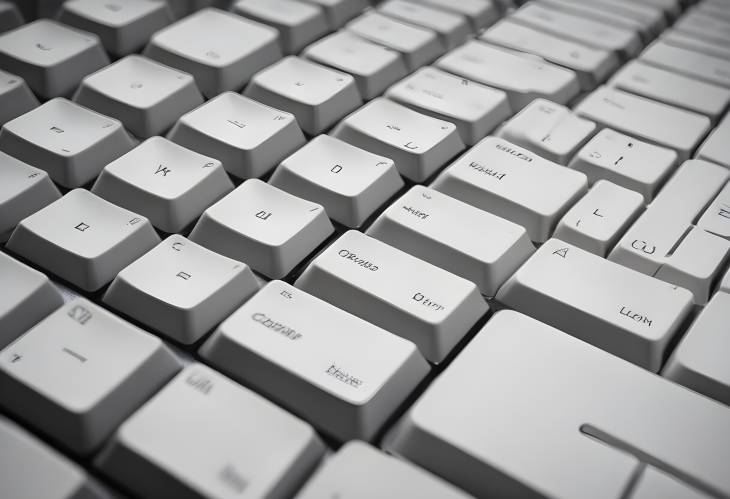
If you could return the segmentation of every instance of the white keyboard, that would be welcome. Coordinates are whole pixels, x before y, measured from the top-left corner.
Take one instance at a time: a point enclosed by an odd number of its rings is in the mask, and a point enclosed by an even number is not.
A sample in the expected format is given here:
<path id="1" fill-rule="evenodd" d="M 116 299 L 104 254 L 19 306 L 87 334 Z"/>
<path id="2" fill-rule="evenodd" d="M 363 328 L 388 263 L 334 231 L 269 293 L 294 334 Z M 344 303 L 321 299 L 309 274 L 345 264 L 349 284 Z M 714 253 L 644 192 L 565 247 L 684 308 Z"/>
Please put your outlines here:
<path id="1" fill-rule="evenodd" d="M 730 0 L 0 0 L 0 499 L 445 499 L 449 498 L 652 499 L 730 499 Z"/>

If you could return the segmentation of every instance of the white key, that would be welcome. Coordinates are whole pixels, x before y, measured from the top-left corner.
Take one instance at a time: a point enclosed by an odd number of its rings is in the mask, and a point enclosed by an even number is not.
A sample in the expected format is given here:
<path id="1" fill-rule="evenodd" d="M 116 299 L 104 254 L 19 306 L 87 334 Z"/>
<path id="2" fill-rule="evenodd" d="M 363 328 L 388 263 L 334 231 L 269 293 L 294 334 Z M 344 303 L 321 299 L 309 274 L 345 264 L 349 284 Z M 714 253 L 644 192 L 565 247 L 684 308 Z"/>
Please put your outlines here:
<path id="1" fill-rule="evenodd" d="M 433 188 L 459 200 L 523 226 L 533 242 L 543 242 L 548 239 L 558 221 L 571 205 L 587 191 L 587 179 L 583 174 L 563 167 L 538 156 L 501 138 L 487 137 L 441 173 L 432 184 Z"/>
<path id="2" fill-rule="evenodd" d="M 342 27 L 346 22 L 360 14 L 369 5 L 367 0 L 304 0 L 304 1 L 318 6 L 323 9 L 330 30 L 336 30 Z"/>
<path id="3" fill-rule="evenodd" d="M 569 108 L 544 99 L 540 98 L 535 100 L 504 124 L 498 132 L 498 136 L 530 150 L 548 160 L 561 164 L 566 165 L 580 147 L 595 133 L 596 127 L 595 123 L 574 115 Z"/>
<path id="4" fill-rule="evenodd" d="M 535 250 L 523 227 L 459 201 L 427 187 L 416 185 L 384 211 L 366 233 L 390 245 L 475 283 L 484 296 L 493 297 L 499 288 Z"/>
<path id="5" fill-rule="evenodd" d="M 383 14 L 401 21 L 435 31 L 438 35 L 443 46 L 447 51 L 464 43 L 470 34 L 470 29 L 465 17 L 457 14 L 421 4 L 416 1 L 402 0 L 388 0 L 378 6 L 377 10 Z"/>
<path id="6" fill-rule="evenodd" d="M 245 90 L 245 95 L 260 102 L 294 114 L 301 129 L 312 136 L 318 134 L 329 128 L 342 118 L 356 109 L 363 103 L 353 77 L 348 74 L 333 70 L 305 59 L 294 56 L 289 56 L 256 74 Z"/>
<path id="7" fill-rule="evenodd" d="M 230 90 L 237 90 L 244 86 L 253 74 L 281 58 L 277 31 L 269 27 L 233 14 L 214 9 L 205 9 L 189 16 L 154 34 L 144 52 L 145 56 L 181 70 L 193 75 L 200 90 L 207 98 L 212 98 L 222 92 Z"/>
<path id="8" fill-rule="evenodd" d="M 375 11 L 368 11 L 346 25 L 345 29 L 367 40 L 377 43 L 402 54 L 408 70 L 413 71 L 418 68 L 433 61 L 444 52 L 444 48 L 441 44 L 435 32 L 430 30 L 398 21 Z"/>
<path id="9" fill-rule="evenodd" d="M 699 148 L 696 156 L 697 158 L 713 162 L 724 166 L 730 169 L 730 148 L 727 147 L 730 142 L 730 112 L 725 117 L 709 135 Z"/>
<path id="10" fill-rule="evenodd" d="M 370 100 L 380 95 L 389 86 L 405 77 L 408 72 L 403 58 L 399 53 L 343 30 L 332 34 L 312 44 L 303 51 L 303 56 L 314 61 L 348 73 L 354 78 L 363 99 Z"/>
<path id="11" fill-rule="evenodd" d="M 0 252 L 0 276 L 3 286 L 0 296 L 0 349 L 3 348 L 63 304 L 63 299 L 60 293 L 45 275 Z"/>
<path id="12" fill-rule="evenodd" d="M 109 64 L 109 60 L 97 37 L 91 33 L 79 31 L 47 19 L 42 19 L 0 35 L 0 67 L 7 71 L 21 76 L 35 93 L 45 99 L 71 94 L 83 77 Z"/>
<path id="13" fill-rule="evenodd" d="M 429 367 L 414 344 L 337 308 L 282 281 L 272 281 L 221 324 L 199 353 L 213 365 L 285 407 L 331 436 L 343 441 L 354 438 L 371 439 L 429 371 Z"/>
<path id="14" fill-rule="evenodd" d="M 704 493 L 673 476 L 649 465 L 644 465 L 644 469 L 639 477 L 638 476 L 627 499 L 654 499 L 658 498 L 669 499 L 711 499 L 711 495 Z"/>
<path id="15" fill-rule="evenodd" d="M 415 343 L 425 358 L 435 364 L 441 362 L 477 321 L 488 309 L 474 284 L 368 236 L 352 230 L 344 234 L 314 259 L 296 282 L 296 286 L 342 309 Z"/>
<path id="16" fill-rule="evenodd" d="M 250 179 L 205 211 L 190 234 L 190 239 L 221 254 L 246 263 L 253 269 L 273 279 L 284 277 L 308 255 L 314 251 L 334 230 L 322 206 L 299 198 L 257 179 Z"/>
<path id="17" fill-rule="evenodd" d="M 275 171 L 270 180 L 271 184 L 296 196 L 322 205 L 330 218 L 348 227 L 356 228 L 360 226 L 381 206 L 397 192 L 404 184 L 392 160 L 369 152 L 327 135 L 320 135 L 283 161 Z"/>
<path id="18" fill-rule="evenodd" d="M 473 145 L 483 138 L 505 120 L 511 116 L 512 112 L 505 92 L 460 78 L 432 67 L 425 67 L 389 88 L 385 96 L 424 114 L 455 124 L 465 145 Z"/>
<path id="19" fill-rule="evenodd" d="M 686 48 L 670 45 L 660 40 L 647 48 L 641 55 L 640 60 L 650 64 L 711 83 L 730 88 L 730 60 L 708 55 Z"/>
<path id="20" fill-rule="evenodd" d="M 175 340 L 186 345 L 194 343 L 231 313 L 258 290 L 259 286 L 252 272 L 246 265 L 213 252 L 179 235 L 172 235 L 121 271 L 110 285 L 103 298 L 106 304 Z"/>
<path id="21" fill-rule="evenodd" d="M 475 41 L 470 41 L 453 50 L 436 62 L 438 68 L 483 84 L 504 90 L 507 94 L 513 111 L 518 111 L 539 96 L 564 105 L 580 93 L 580 86 L 577 75 L 572 71 L 551 64 L 525 54 Z"/>
<path id="22" fill-rule="evenodd" d="M 730 183 L 727 183 L 704 212 L 695 225 L 700 228 L 708 232 L 723 238 L 730 240 Z"/>
<path id="23" fill-rule="evenodd" d="M 24 20 L 21 13 L 15 4 L 7 1 L 0 1 L 0 32 L 8 31 L 17 28 L 24 24 Z"/>
<path id="24" fill-rule="evenodd" d="M 721 464 L 730 461 L 729 409 L 512 310 L 497 313 L 410 410 L 386 441 L 386 449 L 438 474 L 477 497 L 542 497 L 614 499 L 625 495 L 642 463 L 648 460 L 672 471 L 675 476 L 720 498 L 730 495 L 730 478 Z"/>
<path id="25" fill-rule="evenodd" d="M 0 70 L 0 126 L 37 107 L 39 104 L 37 99 L 23 79 L 15 75 Z"/>
<path id="26" fill-rule="evenodd" d="M 168 139 L 189 149 L 219 160 L 228 173 L 240 178 L 258 177 L 265 174 L 282 160 L 304 144 L 305 140 L 294 116 L 286 112 L 275 109 L 233 92 L 227 92 L 208 101 L 201 106 L 182 116 L 167 135 Z"/>
<path id="27" fill-rule="evenodd" d="M 180 232 L 199 217 L 205 209 L 220 199 L 235 188 L 218 160 L 198 154 L 161 137 L 152 137 L 131 151 L 106 166 L 93 186 L 92 192 L 113 203 L 147 217 L 154 226 L 163 231 L 170 233 Z"/>
<path id="28" fill-rule="evenodd" d="M 85 299 L 77 298 L 65 304 L 0 353 L 0 389 L 5 395 L 0 403 L 9 411 L 76 454 L 89 454 L 98 448 L 110 435 L 118 425 L 180 369 L 180 363 L 161 340 L 135 327 Z"/>
<path id="29" fill-rule="evenodd" d="M 58 20 L 64 24 L 88 31 L 97 35 L 106 50 L 114 56 L 124 56 L 141 50 L 147 43 L 152 35 L 172 22 L 172 14 L 165 1 L 129 0 L 110 2 L 100 2 L 96 0 L 71 0 L 64 2 L 58 15 Z"/>
<path id="30" fill-rule="evenodd" d="M 378 98 L 365 105 L 342 121 L 333 131 L 334 136 L 351 144 L 374 153 L 385 155 L 393 160 L 401 175 L 415 182 L 425 181 L 465 147 L 454 124 L 421 114 L 399 104 L 383 98 Z"/>
<path id="31" fill-rule="evenodd" d="M 671 29 L 664 31 L 661 41 L 669 45 L 692 50 L 703 53 L 707 55 L 728 60 L 730 59 L 730 46 L 727 46 L 700 39 L 686 33 Z"/>
<path id="32" fill-rule="evenodd" d="M 583 99 L 574 110 L 577 114 L 594 121 L 600 126 L 609 127 L 627 134 L 677 151 L 680 160 L 687 159 L 710 128 L 710 120 L 705 116 L 634 95 L 603 85 Z"/>
<path id="33" fill-rule="evenodd" d="M 175 497 L 213 497 L 222 499 L 290 497 L 305 479 L 324 453 L 324 445 L 310 426 L 256 394 L 201 364 L 192 364 L 186 368 L 145 405 L 123 424 L 111 444 L 97 459 L 97 465 L 103 472 L 128 486 L 134 493 L 147 498 L 159 497 L 160 491 Z"/>
<path id="34" fill-rule="evenodd" d="M 689 33 L 692 36 L 725 45 L 730 45 L 730 23 L 729 21 L 696 9 L 693 9 L 688 11 L 675 22 L 673 28 L 681 32 Z"/>
<path id="35" fill-rule="evenodd" d="M 452 0 L 418 0 L 419 2 L 436 8 L 466 16 L 470 22 L 472 31 L 477 32 L 494 23 L 500 16 L 499 9 L 499 1 L 495 2 L 491 0 L 462 0 L 455 2 Z"/>
<path id="36" fill-rule="evenodd" d="M 68 188 L 79 187 L 93 180 L 100 172 L 105 165 L 133 148 L 137 143 L 124 129 L 120 122 L 78 105 L 63 98 L 58 98 L 47 102 L 35 109 L 5 124 L 0 132 L 0 149 L 26 163 L 46 171 L 54 182 Z"/>
<path id="37" fill-rule="evenodd" d="M 315 499 L 345 497 L 352 499 L 415 497 L 422 498 L 467 499 L 467 495 L 453 486 L 420 468 L 407 462 L 388 455 L 363 442 L 357 441 L 350 441 L 340 448 L 336 454 L 326 461 L 322 466 L 310 479 L 298 494 L 296 499 Z"/>
<path id="38" fill-rule="evenodd" d="M 541 246 L 531 258 L 500 289 L 496 299 L 508 307 L 524 313 L 611 353 L 654 372 L 661 368 L 664 352 L 692 307 L 692 294 L 685 289 L 674 286 L 624 267 L 557 239 L 551 239 Z"/>
<path id="39" fill-rule="evenodd" d="M 7 248 L 86 291 L 95 291 L 110 282 L 120 270 L 161 241 L 148 220 L 106 201 L 83 189 L 76 189 L 21 221 L 14 231 L 7 244 Z"/>
<path id="40" fill-rule="evenodd" d="M 619 58 L 614 52 L 598 48 L 589 47 L 579 43 L 523 25 L 506 18 L 500 21 L 483 33 L 480 37 L 483 41 L 513 49 L 522 51 L 537 55 L 551 62 L 568 68 L 575 71 L 583 90 L 591 90 L 617 68 L 619 64 Z"/>
<path id="41" fill-rule="evenodd" d="M 0 151 L 0 242 L 6 242 L 12 231 L 21 220 L 61 197 L 60 193 L 45 171 L 40 170 Z"/>

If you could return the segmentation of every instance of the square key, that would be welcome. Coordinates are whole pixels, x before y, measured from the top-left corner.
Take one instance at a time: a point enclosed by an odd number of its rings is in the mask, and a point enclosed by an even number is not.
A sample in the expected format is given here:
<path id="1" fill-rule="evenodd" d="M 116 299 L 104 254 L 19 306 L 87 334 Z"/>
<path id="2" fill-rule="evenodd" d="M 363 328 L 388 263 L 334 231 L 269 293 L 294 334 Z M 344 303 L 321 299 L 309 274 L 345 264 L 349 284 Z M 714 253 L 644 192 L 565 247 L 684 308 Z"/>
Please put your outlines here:
<path id="1" fill-rule="evenodd" d="M 37 99 L 23 79 L 15 75 L 0 70 L 0 126 L 13 119 L 37 107 L 39 103 Z"/>

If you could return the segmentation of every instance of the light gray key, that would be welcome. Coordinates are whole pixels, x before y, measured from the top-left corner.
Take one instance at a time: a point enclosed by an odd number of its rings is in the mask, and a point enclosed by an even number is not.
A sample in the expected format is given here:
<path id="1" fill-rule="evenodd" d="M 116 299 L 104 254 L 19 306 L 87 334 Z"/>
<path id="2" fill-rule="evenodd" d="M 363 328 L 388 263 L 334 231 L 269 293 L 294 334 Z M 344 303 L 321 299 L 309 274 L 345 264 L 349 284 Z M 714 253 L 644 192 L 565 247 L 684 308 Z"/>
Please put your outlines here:
<path id="1" fill-rule="evenodd" d="M 450 0 L 416 0 L 419 2 L 434 7 L 466 16 L 471 25 L 472 31 L 477 32 L 487 27 L 495 22 L 500 17 L 500 8 L 502 2 L 490 0 L 461 0 L 457 2 Z"/>
<path id="2" fill-rule="evenodd" d="M 433 30 L 437 33 L 444 48 L 449 50 L 465 42 L 470 33 L 470 29 L 465 17 L 453 12 L 449 12 L 413 1 L 407 0 L 388 0 L 377 7 L 378 11 L 388 16 L 410 24 Z"/>
<path id="3" fill-rule="evenodd" d="M 697 158 L 713 162 L 724 166 L 730 168 L 730 135 L 730 112 L 725 117 L 709 135 L 699 148 L 696 155 Z"/>
<path id="4" fill-rule="evenodd" d="M 25 113 L 37 107 L 39 104 L 37 99 L 23 79 L 18 76 L 0 70 L 0 126 Z"/>
<path id="5" fill-rule="evenodd" d="M 368 7 L 369 5 L 367 0 L 302 0 L 318 6 L 323 9 L 330 30 L 336 30 L 342 27 L 346 22 L 355 17 Z"/>
<path id="6" fill-rule="evenodd" d="M 711 56 L 721 58 L 726 60 L 730 60 L 730 46 L 723 45 L 700 39 L 683 32 L 672 29 L 667 29 L 662 35 L 661 40 L 669 45 L 692 50 Z"/>
<path id="7" fill-rule="evenodd" d="M 644 62 L 711 83 L 730 88 L 730 60 L 706 54 L 682 47 L 671 45 L 659 39 L 651 45 L 641 54 L 640 59 Z"/>

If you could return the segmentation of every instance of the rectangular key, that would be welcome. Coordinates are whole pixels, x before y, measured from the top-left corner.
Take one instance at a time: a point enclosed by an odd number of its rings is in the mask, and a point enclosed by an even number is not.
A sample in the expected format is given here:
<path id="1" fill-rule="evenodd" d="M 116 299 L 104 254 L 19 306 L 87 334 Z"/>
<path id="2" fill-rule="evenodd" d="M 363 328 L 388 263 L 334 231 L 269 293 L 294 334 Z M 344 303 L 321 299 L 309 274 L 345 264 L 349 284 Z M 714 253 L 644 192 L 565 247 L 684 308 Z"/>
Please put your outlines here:
<path id="1" fill-rule="evenodd" d="M 303 0 L 309 3 L 319 6 L 323 9 L 330 30 L 336 30 L 342 27 L 346 22 L 360 14 L 368 5 L 368 0 Z"/>
<path id="2" fill-rule="evenodd" d="M 416 1 L 400 0 L 388 0 L 379 5 L 377 9 L 381 13 L 404 22 L 432 30 L 437 33 L 444 48 L 450 50 L 465 42 L 470 33 L 470 29 L 465 17 L 457 14 L 422 4 Z"/>
<path id="3" fill-rule="evenodd" d="M 671 45 L 659 40 L 647 48 L 641 55 L 640 60 L 682 74 L 725 87 L 730 89 L 730 60 L 705 54 L 685 48 Z"/>
<path id="4" fill-rule="evenodd" d="M 37 107 L 40 104 L 35 96 L 23 79 L 18 76 L 0 70 L 0 126 Z"/>
<path id="5" fill-rule="evenodd" d="M 711 14 L 697 9 L 691 9 L 678 19 L 673 28 L 681 32 L 685 32 L 695 37 L 702 39 L 706 39 L 713 42 L 726 45 L 730 44 L 730 21 Z"/>
<path id="6" fill-rule="evenodd" d="M 661 368 L 664 352 L 692 307 L 692 296 L 690 292 L 629 269 L 557 239 L 551 239 L 540 247 L 536 252 L 507 282 L 499 291 L 496 299 L 507 306 L 537 319 L 622 358 L 655 372 Z"/>
<path id="7" fill-rule="evenodd" d="M 455 2 L 452 0 L 418 0 L 419 2 L 436 8 L 466 16 L 470 22 L 472 31 L 477 32 L 494 23 L 498 18 L 500 14 L 500 2 L 491 0 L 462 0 Z"/>
<path id="8" fill-rule="evenodd" d="M 434 363 L 440 363 L 487 310 L 487 305 L 474 284 L 359 232 L 349 230 L 315 258 L 296 282 L 296 286 L 342 309 L 415 343 L 425 358 Z"/>
<path id="9" fill-rule="evenodd" d="M 721 45 L 705 40 L 699 39 L 686 33 L 681 32 L 673 29 L 668 29 L 662 34 L 661 41 L 669 45 L 692 50 L 698 52 L 711 56 L 727 60 L 730 60 L 730 46 Z"/>
<path id="10" fill-rule="evenodd" d="M 709 135 L 699 148 L 696 156 L 697 158 L 713 162 L 724 166 L 730 169 L 730 149 L 727 144 L 730 144 L 730 112 L 725 117 Z"/>

